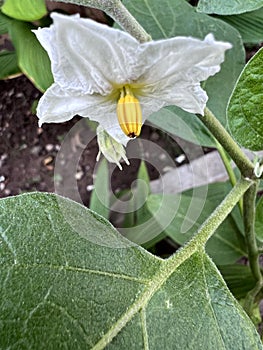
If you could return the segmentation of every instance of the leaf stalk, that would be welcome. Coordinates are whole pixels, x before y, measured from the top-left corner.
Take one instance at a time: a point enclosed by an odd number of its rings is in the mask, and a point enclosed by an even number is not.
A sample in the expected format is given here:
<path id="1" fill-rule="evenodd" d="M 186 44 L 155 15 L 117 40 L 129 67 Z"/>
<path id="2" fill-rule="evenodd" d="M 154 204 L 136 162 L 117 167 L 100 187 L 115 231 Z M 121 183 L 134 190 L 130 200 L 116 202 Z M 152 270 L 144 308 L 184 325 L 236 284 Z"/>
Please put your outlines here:
<path id="1" fill-rule="evenodd" d="M 197 115 L 199 119 L 203 122 L 213 135 L 226 151 L 233 160 L 239 169 L 244 178 L 255 179 L 254 170 L 254 165 L 247 157 L 225 129 L 219 121 L 211 111 L 206 107 L 204 112 L 204 116 Z"/>
<path id="2" fill-rule="evenodd" d="M 259 260 L 259 255 L 260 253 L 258 249 L 256 239 L 254 227 L 255 227 L 256 200 L 259 179 L 248 189 L 244 196 L 244 224 L 246 245 L 248 250 L 248 254 L 249 264 L 252 274 L 257 282 L 255 287 L 247 294 L 245 301 L 244 308 L 251 317 L 254 302 L 257 295 L 260 291 L 263 285 L 263 280 L 260 267 Z"/>

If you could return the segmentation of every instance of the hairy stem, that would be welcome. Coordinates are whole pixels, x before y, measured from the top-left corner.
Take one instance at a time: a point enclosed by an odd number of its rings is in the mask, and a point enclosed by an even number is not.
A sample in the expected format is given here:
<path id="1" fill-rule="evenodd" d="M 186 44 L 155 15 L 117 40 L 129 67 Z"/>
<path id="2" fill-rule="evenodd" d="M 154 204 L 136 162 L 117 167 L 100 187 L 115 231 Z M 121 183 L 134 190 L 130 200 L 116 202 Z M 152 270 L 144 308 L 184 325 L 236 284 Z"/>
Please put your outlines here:
<path id="1" fill-rule="evenodd" d="M 203 248 L 208 240 L 219 226 L 225 219 L 232 210 L 239 200 L 253 183 L 253 181 L 242 178 L 230 192 L 217 208 L 213 212 L 206 220 L 199 229 L 196 234 L 188 244 L 181 250 L 176 253 L 171 257 L 167 260 L 173 260 L 177 261 L 180 255 L 185 256 L 187 251 L 189 250 L 190 255 L 195 251 Z"/>
<path id="2" fill-rule="evenodd" d="M 242 151 L 222 125 L 219 121 L 209 109 L 205 107 L 205 112 L 204 116 L 198 115 L 199 119 L 203 122 L 213 135 L 226 151 L 233 160 L 239 169 L 242 175 L 249 178 L 254 179 L 254 167 L 252 163 Z"/>
<path id="3" fill-rule="evenodd" d="M 150 36 L 137 21 L 130 13 L 122 3 L 120 0 L 63 0 L 64 3 L 71 3 L 79 5 L 91 7 L 99 9 L 105 12 L 127 32 L 135 38 L 140 42 L 144 42 L 152 40 Z M 52 0 L 55 1 L 62 1 L 60 0 Z"/>
<path id="4" fill-rule="evenodd" d="M 232 185 L 234 187 L 237 181 L 235 174 L 231 165 L 230 159 L 228 157 L 224 149 L 220 143 L 216 140 L 217 148 L 221 158 L 229 177 L 230 182 Z M 241 197 L 238 203 L 240 213 L 243 217 L 243 201 Z"/>
<path id="5" fill-rule="evenodd" d="M 257 191 L 258 185 L 258 180 L 247 191 L 244 196 L 244 221 L 245 235 L 246 243 L 248 251 L 248 256 L 250 268 L 253 275 L 257 282 L 256 286 L 248 293 L 246 298 L 244 307 L 248 314 L 250 315 L 252 311 L 253 304 L 257 295 L 260 291 L 263 285 L 263 280 L 260 268 L 259 261 L 259 251 L 257 246 L 254 228 L 255 226 L 256 198 Z"/>

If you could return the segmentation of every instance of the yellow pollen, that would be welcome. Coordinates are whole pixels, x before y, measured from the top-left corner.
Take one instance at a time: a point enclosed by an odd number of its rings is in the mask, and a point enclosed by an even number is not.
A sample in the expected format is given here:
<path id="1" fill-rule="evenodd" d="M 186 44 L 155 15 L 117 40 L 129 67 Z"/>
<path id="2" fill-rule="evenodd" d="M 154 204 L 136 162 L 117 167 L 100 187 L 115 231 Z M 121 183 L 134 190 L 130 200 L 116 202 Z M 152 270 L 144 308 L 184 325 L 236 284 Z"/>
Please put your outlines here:
<path id="1" fill-rule="evenodd" d="M 117 113 L 119 124 L 122 130 L 128 137 L 133 138 L 137 137 L 140 135 L 142 124 L 142 114 L 140 105 L 139 100 L 135 98 L 131 90 L 128 86 L 124 86 L 121 90 L 121 94 L 117 106 Z"/>

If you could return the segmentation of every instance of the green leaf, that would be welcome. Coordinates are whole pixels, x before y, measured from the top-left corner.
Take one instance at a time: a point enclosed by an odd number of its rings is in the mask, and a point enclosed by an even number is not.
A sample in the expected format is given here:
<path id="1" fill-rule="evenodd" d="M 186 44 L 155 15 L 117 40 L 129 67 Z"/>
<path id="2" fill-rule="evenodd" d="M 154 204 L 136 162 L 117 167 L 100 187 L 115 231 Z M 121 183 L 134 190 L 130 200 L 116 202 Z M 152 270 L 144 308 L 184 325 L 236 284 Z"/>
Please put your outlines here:
<path id="1" fill-rule="evenodd" d="M 0 11 L 0 35 L 4 34 L 8 32 L 8 27 L 11 20 Z"/>
<path id="2" fill-rule="evenodd" d="M 195 115 L 191 115 L 185 111 L 181 110 L 174 106 L 170 106 L 172 107 L 163 108 L 159 111 L 151 115 L 148 119 L 153 124 L 161 129 L 174 135 L 177 135 L 184 139 L 188 141 L 202 146 L 209 147 L 217 147 L 213 137 L 209 131 Z"/>
<path id="3" fill-rule="evenodd" d="M 261 0 L 244 1 L 236 0 L 227 0 L 229 1 L 221 0 L 199 0 L 197 8 L 197 12 L 198 11 L 210 14 L 230 15 L 242 13 L 252 11 L 258 9 L 263 6 L 263 1 Z"/>
<path id="4" fill-rule="evenodd" d="M 263 76 L 262 72 L 263 54 L 263 49 L 260 49 L 252 58 L 245 67 L 240 76 L 230 99 L 227 111 L 228 123 L 230 131 L 237 142 L 242 146 L 254 151 L 263 150 L 263 125 L 262 121 L 263 115 Z"/>
<path id="5" fill-rule="evenodd" d="M 47 53 L 41 45 L 31 30 L 35 28 L 29 24 L 24 22 L 14 20 L 9 28 L 9 33 L 11 37 L 17 53 L 18 59 L 18 63 L 22 71 L 34 84 L 40 91 L 44 91 L 51 85 L 53 81 L 53 77 L 51 71 L 50 61 Z"/>
<path id="6" fill-rule="evenodd" d="M 150 193 L 150 180 L 145 162 L 142 159 L 139 169 L 137 177 L 135 195 L 135 207 L 138 208 L 135 213 L 137 222 L 141 222 L 145 221 L 146 218 L 147 220 L 147 215 L 149 214 L 146 206 L 145 205 L 147 198 Z"/>
<path id="7" fill-rule="evenodd" d="M 195 7 L 190 6 L 186 1 L 178 0 L 150 0 L 146 1 L 138 0 L 124 0 L 123 3 L 128 9 L 143 26 L 153 39 L 160 39 L 183 35 L 184 36 L 193 36 L 202 39 L 209 33 L 213 33 L 217 40 L 232 42 L 233 48 L 227 52 L 225 61 L 221 66 L 221 71 L 214 76 L 209 78 L 203 85 L 209 97 L 208 106 L 222 123 L 226 126 L 226 106 L 236 81 L 244 65 L 245 58 L 243 44 L 239 33 L 233 27 L 222 21 L 200 13 L 197 13 Z M 171 107 L 169 112 L 174 114 L 174 124 L 180 119 L 184 120 L 187 126 L 186 130 L 179 128 L 177 129 L 173 128 L 174 131 L 179 132 L 175 135 L 189 140 L 189 128 L 193 133 L 197 130 L 203 134 L 198 136 L 198 141 L 203 145 L 207 145 L 211 146 L 213 142 L 208 135 L 210 135 L 205 128 L 200 126 L 200 123 L 194 115 L 183 111 L 177 107 Z M 170 123 L 167 125 L 165 118 L 162 118 L 162 114 L 167 112 L 160 111 L 150 118 L 151 123 L 157 121 L 157 125 L 170 132 Z"/>
<path id="8" fill-rule="evenodd" d="M 21 73 L 17 63 L 17 59 L 16 52 L 12 51 L 0 51 L 0 79 L 4 79 L 15 76 L 16 75 L 20 73 Z"/>
<path id="9" fill-rule="evenodd" d="M 148 248 L 152 246 L 162 239 L 164 236 L 162 229 L 158 222 L 158 217 L 153 217 L 151 213 L 150 213 L 146 204 L 148 197 L 150 193 L 150 180 L 145 162 L 141 161 L 140 167 L 138 173 L 136 182 L 132 189 L 129 193 L 129 206 L 128 211 L 125 215 L 123 228 L 120 228 L 119 231 L 127 238 L 133 242 L 137 244 L 147 246 Z"/>
<path id="10" fill-rule="evenodd" d="M 263 348 L 256 330 L 252 323 L 241 307 L 230 293 L 213 263 L 202 251 L 183 254 L 183 250 L 171 260 L 163 260 L 153 256 L 141 248 L 133 246 L 119 236 L 117 231 L 104 219 L 76 203 L 51 194 L 33 193 L 0 200 L 1 213 L 0 278 L 1 300 L 0 345 L 2 349 L 95 349 L 161 349 L 213 349 L 240 349 L 247 350 Z"/>
<path id="11" fill-rule="evenodd" d="M 110 204 L 109 181 L 109 174 L 107 161 L 104 158 L 100 163 L 97 170 L 95 179 L 94 184 L 94 188 L 91 195 L 90 204 L 90 209 L 94 211 L 102 216 L 107 219 L 109 218 L 110 210 L 109 211 Z"/>
<path id="12" fill-rule="evenodd" d="M 235 297 L 239 300 L 240 300 L 246 297 L 247 293 L 255 287 L 256 283 L 255 279 L 254 278 L 251 273 L 251 271 L 249 267 L 244 265 L 232 264 L 234 265 L 228 265 L 218 266 L 219 269 L 223 277 L 229 288 Z"/>
<path id="13" fill-rule="evenodd" d="M 220 16 L 220 18 L 237 29 L 241 35 L 244 43 L 253 43 L 255 44 L 263 41 L 263 7 L 257 10 L 238 15 L 226 16 Z"/>
<path id="14" fill-rule="evenodd" d="M 255 225 L 255 231 L 257 239 L 261 241 L 259 242 L 263 242 L 263 195 L 258 202 L 256 208 Z"/>
<path id="15" fill-rule="evenodd" d="M 47 14 L 47 11 L 44 0 L 6 0 L 1 8 L 2 12 L 10 17 L 20 20 L 27 21 L 33 21 L 37 20 L 41 18 Z"/>
<path id="16" fill-rule="evenodd" d="M 164 224 L 167 217 L 173 217 L 170 224 L 163 228 L 167 234 L 176 242 L 182 245 L 191 238 L 201 225 L 225 197 L 229 190 L 229 185 L 225 183 L 217 183 L 207 186 L 202 186 L 189 191 L 186 191 L 181 194 L 175 195 L 153 195 L 149 196 L 147 203 L 149 209 L 153 216 L 165 203 L 166 208 L 162 209 L 164 217 L 158 220 Z M 206 247 L 206 251 L 216 264 L 224 265 L 233 263 L 241 257 L 246 255 L 244 239 L 240 230 L 232 213 L 228 217 L 219 227 L 207 243 Z M 236 214 L 239 221 L 242 219 Z"/>

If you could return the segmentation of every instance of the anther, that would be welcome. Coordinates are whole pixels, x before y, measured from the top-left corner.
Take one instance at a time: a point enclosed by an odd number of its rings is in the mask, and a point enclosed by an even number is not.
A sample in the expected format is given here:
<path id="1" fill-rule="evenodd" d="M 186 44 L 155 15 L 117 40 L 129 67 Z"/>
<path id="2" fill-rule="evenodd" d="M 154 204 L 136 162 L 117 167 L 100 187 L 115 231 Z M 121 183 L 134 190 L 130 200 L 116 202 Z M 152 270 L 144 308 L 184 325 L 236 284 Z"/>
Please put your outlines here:
<path id="1" fill-rule="evenodd" d="M 142 124 L 142 114 L 140 104 L 138 99 L 132 94 L 131 90 L 128 86 L 124 86 L 121 91 L 121 94 L 117 106 L 117 113 L 119 124 L 124 133 L 129 137 L 132 138 L 138 137 L 140 135 Z"/>

